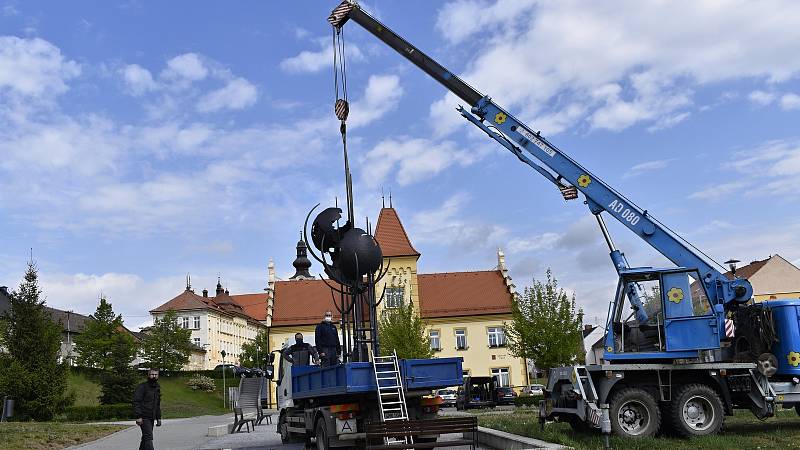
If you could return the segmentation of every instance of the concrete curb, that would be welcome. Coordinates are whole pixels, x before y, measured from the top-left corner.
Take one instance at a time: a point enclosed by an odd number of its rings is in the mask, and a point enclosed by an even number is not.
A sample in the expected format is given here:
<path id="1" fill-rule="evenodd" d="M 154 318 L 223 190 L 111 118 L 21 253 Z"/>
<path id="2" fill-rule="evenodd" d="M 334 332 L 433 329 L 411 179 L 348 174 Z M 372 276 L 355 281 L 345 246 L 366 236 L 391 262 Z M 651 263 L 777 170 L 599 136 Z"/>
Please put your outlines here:
<path id="1" fill-rule="evenodd" d="M 110 434 L 95 440 L 86 442 L 65 448 L 64 450 L 74 450 L 89 446 L 95 444 L 100 443 L 107 440 L 110 440 L 117 435 L 128 431 L 133 427 L 129 427 L 122 429 Z"/>
<path id="2" fill-rule="evenodd" d="M 568 449 L 571 447 L 566 447 L 559 444 L 555 444 L 536 439 L 479 426 L 478 429 L 478 443 L 496 449 L 516 450 L 546 448 L 544 449 Z M 467 438 L 468 433 L 465 433 L 465 438 Z"/>

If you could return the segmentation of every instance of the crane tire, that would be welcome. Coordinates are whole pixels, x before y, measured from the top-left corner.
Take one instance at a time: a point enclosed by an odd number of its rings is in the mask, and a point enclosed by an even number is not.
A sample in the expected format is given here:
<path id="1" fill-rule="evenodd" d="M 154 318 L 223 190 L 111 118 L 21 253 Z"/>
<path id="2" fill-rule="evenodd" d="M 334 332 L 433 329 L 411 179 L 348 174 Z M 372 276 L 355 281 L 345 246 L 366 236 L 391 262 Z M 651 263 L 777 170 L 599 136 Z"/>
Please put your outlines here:
<path id="1" fill-rule="evenodd" d="M 688 384 L 678 388 L 670 405 L 670 422 L 675 433 L 681 436 L 686 437 L 713 435 L 720 431 L 724 422 L 724 410 L 722 402 L 717 392 L 707 384 Z"/>
<path id="2" fill-rule="evenodd" d="M 656 400 L 650 392 L 642 388 L 628 387 L 615 392 L 610 401 L 610 415 L 612 432 L 617 436 L 629 438 L 648 438 L 654 436 L 660 428 L 661 414 Z"/>

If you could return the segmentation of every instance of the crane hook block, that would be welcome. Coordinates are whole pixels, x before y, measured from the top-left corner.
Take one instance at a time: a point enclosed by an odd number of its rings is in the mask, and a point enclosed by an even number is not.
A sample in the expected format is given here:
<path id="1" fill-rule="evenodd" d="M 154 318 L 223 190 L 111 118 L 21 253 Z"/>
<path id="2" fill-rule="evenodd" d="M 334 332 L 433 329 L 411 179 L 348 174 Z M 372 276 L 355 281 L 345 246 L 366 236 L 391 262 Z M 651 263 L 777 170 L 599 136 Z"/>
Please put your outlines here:
<path id="1" fill-rule="evenodd" d="M 344 121 L 347 119 L 349 112 L 349 105 L 347 101 L 343 99 L 337 99 L 335 103 L 335 112 L 336 116 L 340 121 Z"/>

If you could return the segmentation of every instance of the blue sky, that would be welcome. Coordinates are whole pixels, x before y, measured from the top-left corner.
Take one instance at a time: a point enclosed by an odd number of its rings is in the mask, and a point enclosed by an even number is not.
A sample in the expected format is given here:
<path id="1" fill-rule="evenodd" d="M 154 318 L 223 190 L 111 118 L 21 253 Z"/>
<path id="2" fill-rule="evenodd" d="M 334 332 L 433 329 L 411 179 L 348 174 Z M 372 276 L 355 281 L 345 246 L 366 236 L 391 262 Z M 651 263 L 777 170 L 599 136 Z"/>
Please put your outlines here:
<path id="1" fill-rule="evenodd" d="M 272 257 L 282 278 L 291 276 L 295 242 L 307 211 L 318 202 L 326 206 L 343 197 L 340 142 L 333 107 L 331 31 L 325 19 L 337 2 L 93 2 L 0 2 L 0 281 L 16 287 L 32 247 L 49 305 L 91 314 L 102 291 L 133 328 L 147 321 L 147 311 L 182 291 L 188 272 L 196 289 L 213 288 L 218 272 L 232 293 L 258 292 L 266 285 L 266 265 Z M 397 1 L 361 2 L 365 9 L 549 138 L 563 150 L 721 262 L 734 257 L 746 262 L 776 253 L 800 263 L 800 216 L 797 209 L 800 168 L 800 5 L 795 2 L 613 2 L 461 1 L 449 2 Z M 567 202 L 543 179 L 465 122 L 454 110 L 458 103 L 446 90 L 352 23 L 346 27 L 351 114 L 349 127 L 357 216 L 377 218 L 382 190 L 392 191 L 394 204 L 421 256 L 421 272 L 485 270 L 496 266 L 496 248 L 503 247 L 516 284 L 523 287 L 549 267 L 586 310 L 589 323 L 604 316 L 616 279 L 596 224 L 579 201 Z M 634 265 L 661 265 L 665 261 L 620 226 L 611 225 L 617 242 Z"/>

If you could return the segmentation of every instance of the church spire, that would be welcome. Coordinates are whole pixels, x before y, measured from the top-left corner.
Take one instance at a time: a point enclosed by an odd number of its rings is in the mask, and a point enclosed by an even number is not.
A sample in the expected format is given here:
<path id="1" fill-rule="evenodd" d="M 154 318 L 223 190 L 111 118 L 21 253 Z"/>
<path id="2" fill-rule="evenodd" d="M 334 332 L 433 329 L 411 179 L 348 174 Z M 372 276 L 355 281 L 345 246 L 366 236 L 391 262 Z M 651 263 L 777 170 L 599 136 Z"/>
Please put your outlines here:
<path id="1" fill-rule="evenodd" d="M 297 272 L 289 279 L 294 280 L 310 280 L 315 278 L 310 274 L 309 270 L 312 264 L 307 255 L 307 247 L 302 237 L 302 232 L 301 237 L 296 246 L 297 253 L 293 265 Z"/>

